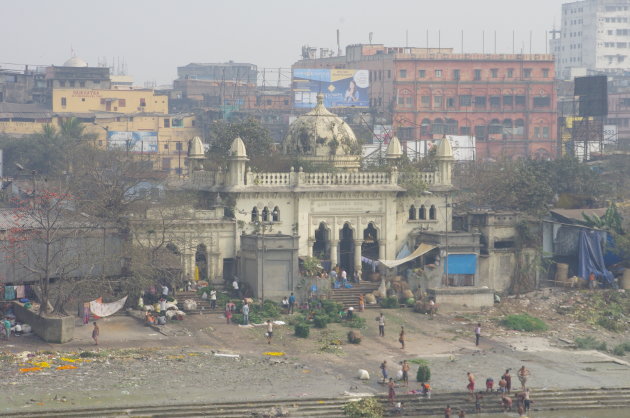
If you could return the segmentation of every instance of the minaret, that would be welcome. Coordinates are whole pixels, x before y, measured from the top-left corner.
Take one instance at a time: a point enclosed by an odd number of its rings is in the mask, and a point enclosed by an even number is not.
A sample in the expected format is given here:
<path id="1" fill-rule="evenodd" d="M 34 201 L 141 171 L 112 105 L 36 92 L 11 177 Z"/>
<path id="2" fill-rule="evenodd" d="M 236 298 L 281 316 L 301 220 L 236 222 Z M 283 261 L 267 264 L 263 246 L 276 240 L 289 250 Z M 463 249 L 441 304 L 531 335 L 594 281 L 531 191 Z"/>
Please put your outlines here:
<path id="1" fill-rule="evenodd" d="M 435 157 L 437 168 L 435 183 L 436 185 L 447 186 L 452 186 L 452 168 L 454 159 L 453 152 L 450 142 L 446 136 L 444 136 L 438 145 L 437 151 Z"/>
<path id="2" fill-rule="evenodd" d="M 403 154 L 400 142 L 398 138 L 395 136 L 391 138 L 391 139 L 387 147 L 386 152 L 386 157 L 385 157 L 388 161 L 393 163 L 397 161 L 401 158 Z"/>
<path id="3" fill-rule="evenodd" d="M 241 186 L 245 185 L 245 181 L 246 163 L 249 159 L 247 157 L 245 145 L 240 137 L 237 137 L 232 143 L 230 149 L 228 178 L 227 185 L 230 186 Z"/>
<path id="4" fill-rule="evenodd" d="M 188 153 L 187 157 L 189 161 L 190 173 L 203 169 L 202 162 L 205 158 L 204 148 L 200 137 L 196 136 L 189 141 Z"/>

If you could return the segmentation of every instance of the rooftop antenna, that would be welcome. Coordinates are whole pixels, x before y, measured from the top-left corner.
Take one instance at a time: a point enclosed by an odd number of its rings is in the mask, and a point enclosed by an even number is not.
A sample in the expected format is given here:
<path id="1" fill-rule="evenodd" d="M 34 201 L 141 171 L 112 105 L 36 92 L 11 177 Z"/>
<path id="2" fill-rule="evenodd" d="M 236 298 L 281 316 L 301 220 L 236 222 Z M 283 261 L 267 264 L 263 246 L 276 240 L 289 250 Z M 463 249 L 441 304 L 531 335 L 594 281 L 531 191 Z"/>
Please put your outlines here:
<path id="1" fill-rule="evenodd" d="M 407 49 L 409 45 L 408 42 L 408 30 L 406 30 L 405 37 L 405 46 Z"/>
<path id="2" fill-rule="evenodd" d="M 342 55 L 341 51 L 340 42 L 340 31 L 338 28 L 336 32 L 337 38 L 337 48 L 338 48 L 337 52 L 338 56 L 340 56 Z"/>
<path id="3" fill-rule="evenodd" d="M 485 30 L 482 30 L 482 54 L 485 54 Z"/>
<path id="4" fill-rule="evenodd" d="M 373 33 L 374 32 L 369 32 L 369 44 L 372 45 Z"/>

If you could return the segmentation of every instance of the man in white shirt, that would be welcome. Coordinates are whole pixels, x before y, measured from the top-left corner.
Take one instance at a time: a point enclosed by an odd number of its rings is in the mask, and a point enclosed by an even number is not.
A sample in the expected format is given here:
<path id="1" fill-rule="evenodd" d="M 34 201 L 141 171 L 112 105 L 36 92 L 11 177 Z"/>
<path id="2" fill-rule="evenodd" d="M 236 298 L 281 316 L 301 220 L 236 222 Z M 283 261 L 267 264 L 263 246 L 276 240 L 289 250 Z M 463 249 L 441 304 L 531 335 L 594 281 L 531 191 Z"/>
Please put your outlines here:
<path id="1" fill-rule="evenodd" d="M 236 297 L 242 298 L 241 297 L 241 295 L 238 282 L 236 278 L 234 278 L 232 285 L 235 298 Z"/>
<path id="2" fill-rule="evenodd" d="M 246 303 L 245 303 L 242 308 L 243 318 L 244 325 L 248 325 L 249 323 L 249 305 Z"/>
<path id="3" fill-rule="evenodd" d="M 168 296 L 169 290 L 167 286 L 166 285 L 162 285 L 162 294 L 165 299 Z"/>
<path id="4" fill-rule="evenodd" d="M 216 289 L 215 291 L 214 289 L 210 291 L 210 301 L 211 309 L 213 309 L 213 311 L 216 307 L 216 302 L 217 298 L 216 293 Z"/>

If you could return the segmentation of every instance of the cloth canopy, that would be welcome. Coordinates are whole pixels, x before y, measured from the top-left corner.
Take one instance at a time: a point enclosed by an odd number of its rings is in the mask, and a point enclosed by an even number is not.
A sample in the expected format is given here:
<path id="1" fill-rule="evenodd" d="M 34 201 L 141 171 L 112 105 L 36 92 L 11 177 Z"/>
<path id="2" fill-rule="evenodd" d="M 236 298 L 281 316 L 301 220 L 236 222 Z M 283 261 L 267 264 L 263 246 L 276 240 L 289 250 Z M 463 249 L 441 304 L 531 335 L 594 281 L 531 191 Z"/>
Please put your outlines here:
<path id="1" fill-rule="evenodd" d="M 124 305 L 127 299 L 127 295 L 125 297 L 117 301 L 110 303 L 103 303 L 96 300 L 90 302 L 90 311 L 95 315 L 101 317 L 106 317 L 112 315 L 121 309 Z"/>
<path id="2" fill-rule="evenodd" d="M 410 254 L 403 258 L 395 260 L 379 260 L 382 264 L 389 268 L 394 268 L 400 265 L 408 262 L 413 260 L 418 257 L 423 255 L 436 248 L 436 246 L 431 245 L 422 243 Z"/>

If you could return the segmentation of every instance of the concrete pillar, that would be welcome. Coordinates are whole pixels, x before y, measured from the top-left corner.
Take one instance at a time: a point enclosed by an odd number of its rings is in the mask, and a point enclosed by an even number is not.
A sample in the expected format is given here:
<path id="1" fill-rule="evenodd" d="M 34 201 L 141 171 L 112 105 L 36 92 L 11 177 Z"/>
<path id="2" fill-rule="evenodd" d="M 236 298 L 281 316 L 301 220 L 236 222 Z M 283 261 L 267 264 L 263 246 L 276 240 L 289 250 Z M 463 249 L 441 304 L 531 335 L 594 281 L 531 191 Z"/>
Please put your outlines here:
<path id="1" fill-rule="evenodd" d="M 330 250 L 331 268 L 334 268 L 338 263 L 338 245 L 339 241 L 337 240 L 331 240 L 330 243 Z"/>
<path id="2" fill-rule="evenodd" d="M 360 271 L 362 266 L 361 262 L 362 252 L 362 246 L 363 240 L 354 240 L 354 270 L 356 271 Z"/>
<path id="3" fill-rule="evenodd" d="M 385 243 L 383 240 L 379 240 L 379 249 L 378 258 L 381 259 L 386 259 L 386 252 Z"/>
<path id="4" fill-rule="evenodd" d="M 309 238 L 307 241 L 307 253 L 309 257 L 313 257 L 313 248 L 314 242 L 315 242 L 313 238 Z"/>

